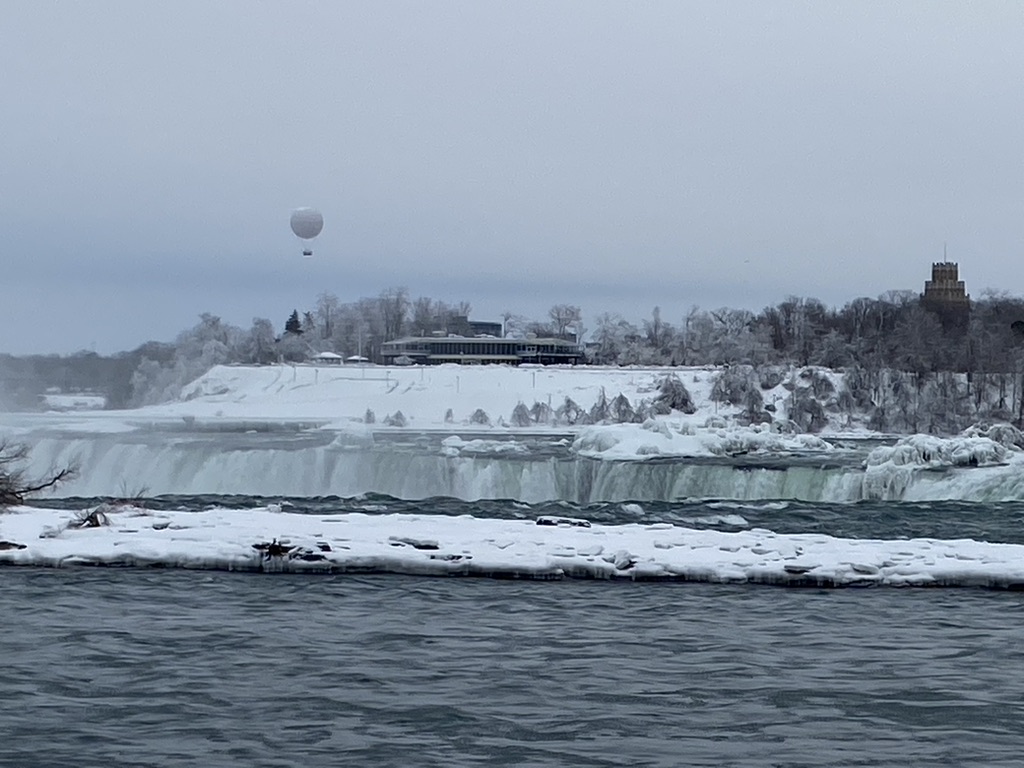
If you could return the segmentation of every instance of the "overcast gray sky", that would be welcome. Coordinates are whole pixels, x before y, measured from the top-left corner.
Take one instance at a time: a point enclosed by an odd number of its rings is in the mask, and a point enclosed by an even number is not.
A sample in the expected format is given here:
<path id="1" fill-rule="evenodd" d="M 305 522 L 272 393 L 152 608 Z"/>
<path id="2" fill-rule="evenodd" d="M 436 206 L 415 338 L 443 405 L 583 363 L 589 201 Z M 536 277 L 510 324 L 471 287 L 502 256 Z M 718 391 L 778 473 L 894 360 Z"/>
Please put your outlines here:
<path id="1" fill-rule="evenodd" d="M 5 0 L 0 31 L 0 202 L 3 298 L 0 302 L 0 351 L 20 353 L 127 350 L 148 339 L 170 340 L 206 310 L 245 328 L 259 315 L 281 326 L 292 308 L 310 308 L 325 289 L 347 301 L 405 285 L 412 295 L 471 302 L 475 319 L 497 319 L 505 309 L 541 319 L 555 302 L 579 304 L 589 325 L 601 311 L 616 311 L 637 322 L 659 304 L 665 319 L 676 323 L 691 305 L 761 308 L 792 295 L 817 297 L 831 306 L 894 288 L 920 289 L 946 243 L 973 295 L 988 287 L 1024 294 L 1024 5 L 1018 2 L 525 2 L 300 2 L 61 2 Z M 304 260 L 288 228 L 289 210 L 302 204 L 321 208 L 326 222 L 313 259 Z"/>

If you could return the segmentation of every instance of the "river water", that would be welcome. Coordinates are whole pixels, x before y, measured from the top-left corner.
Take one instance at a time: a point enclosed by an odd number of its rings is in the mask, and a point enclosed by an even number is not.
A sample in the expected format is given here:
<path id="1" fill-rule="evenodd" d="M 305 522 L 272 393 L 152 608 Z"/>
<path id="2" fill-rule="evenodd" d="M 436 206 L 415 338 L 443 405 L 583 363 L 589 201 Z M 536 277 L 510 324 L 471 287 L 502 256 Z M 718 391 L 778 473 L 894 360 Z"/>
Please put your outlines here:
<path id="1" fill-rule="evenodd" d="M 800 589 L 741 585 L 567 581 L 525 582 L 392 576 L 249 574 L 152 569 L 0 569 L 0 660 L 0 766 L 613 766 L 1019 766 L 1024 749 L 1024 594 L 973 589 Z M 55 438 L 37 443 L 44 464 L 79 455 L 88 470 L 70 498 L 41 500 L 38 504 L 78 509 L 139 488 L 163 495 L 137 500 L 151 509 L 183 510 L 280 504 L 288 511 L 318 515 L 349 512 L 461 515 L 504 519 L 563 514 L 612 525 L 647 521 L 730 531 L 754 529 L 890 540 L 919 537 L 1024 543 L 1024 506 L 1015 467 L 927 473 L 917 500 L 862 499 L 855 462 L 657 463 L 606 465 L 532 451 L 526 458 L 439 457 L 433 447 L 361 452 L 349 446 L 224 444 L 239 438 L 169 441 L 122 436 Z"/>
<path id="2" fill-rule="evenodd" d="M 174 766 L 622 766 L 1019 765 L 1024 743 L 1024 647 L 1021 642 L 1024 599 L 1020 593 L 961 589 L 795 589 L 725 585 L 582 582 L 519 582 L 391 576 L 357 577 L 119 569 L 54 570 L 5 568 L 0 574 L 1 657 L 0 766 L 131 765 Z"/>

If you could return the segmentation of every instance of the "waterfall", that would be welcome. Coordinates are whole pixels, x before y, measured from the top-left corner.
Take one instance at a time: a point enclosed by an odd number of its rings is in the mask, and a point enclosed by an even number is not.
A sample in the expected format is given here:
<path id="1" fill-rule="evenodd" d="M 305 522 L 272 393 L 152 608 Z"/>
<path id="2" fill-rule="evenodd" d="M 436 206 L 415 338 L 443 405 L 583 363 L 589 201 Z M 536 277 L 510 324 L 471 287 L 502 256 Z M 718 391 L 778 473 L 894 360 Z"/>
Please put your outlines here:
<path id="1" fill-rule="evenodd" d="M 351 496 L 371 492 L 407 499 L 441 496 L 463 499 L 513 499 L 531 503 L 559 499 L 575 502 L 717 498 L 753 499 L 770 498 L 841 501 L 858 500 L 861 490 L 860 473 L 854 468 L 824 469 L 804 466 L 740 467 L 725 463 L 603 461 L 571 455 L 447 455 L 427 449 L 402 450 L 387 446 L 340 446 L 326 440 L 244 440 L 131 434 L 63 438 L 48 436 L 33 443 L 31 473 L 40 474 L 55 466 L 78 465 L 76 478 L 60 487 L 60 496 L 118 496 L 178 494 L 240 494 L 266 496 Z"/>
<path id="2" fill-rule="evenodd" d="M 777 457 L 760 464 L 727 460 L 608 461 L 581 457 L 564 450 L 555 455 L 541 450 L 512 454 L 450 455 L 417 441 L 340 443 L 330 433 L 316 432 L 279 436 L 226 434 L 211 435 L 134 432 L 63 437 L 51 434 L 32 442 L 30 474 L 42 475 L 55 466 L 78 465 L 78 476 L 57 491 L 61 496 L 101 496 L 233 494 L 265 496 L 351 496 L 374 492 L 405 499 L 449 497 L 465 500 L 510 499 L 531 503 L 558 499 L 577 503 L 714 498 L 745 500 L 782 499 L 847 503 L 867 498 L 916 501 L 951 499 L 992 501 L 1024 499 L 1024 476 L 1013 467 L 955 468 L 944 471 L 917 471 L 896 467 L 889 482 L 867 481 L 858 461 L 820 465 Z"/>

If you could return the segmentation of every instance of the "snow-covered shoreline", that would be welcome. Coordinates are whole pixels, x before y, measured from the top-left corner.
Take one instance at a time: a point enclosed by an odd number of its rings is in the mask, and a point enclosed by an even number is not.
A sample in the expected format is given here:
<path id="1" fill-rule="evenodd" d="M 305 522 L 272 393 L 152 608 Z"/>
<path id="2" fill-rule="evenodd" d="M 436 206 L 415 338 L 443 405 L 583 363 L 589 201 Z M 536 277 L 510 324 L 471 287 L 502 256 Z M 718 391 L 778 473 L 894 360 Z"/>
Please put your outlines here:
<path id="1" fill-rule="evenodd" d="M 962 540 L 915 539 L 907 540 L 846 539 L 817 534 L 779 534 L 762 529 L 733 532 L 691 529 L 666 523 L 604 525 L 573 519 L 500 520 L 435 515 L 367 514 L 300 515 L 272 506 L 243 510 L 213 509 L 202 512 L 153 511 L 131 506 L 110 506 L 80 512 L 18 507 L 0 516 L 0 564 L 54 567 L 92 566 L 159 567 L 293 573 L 384 573 L 529 579 L 633 579 L 833 587 L 858 586 L 922 586 L 1024 588 L 1024 546 Z"/>

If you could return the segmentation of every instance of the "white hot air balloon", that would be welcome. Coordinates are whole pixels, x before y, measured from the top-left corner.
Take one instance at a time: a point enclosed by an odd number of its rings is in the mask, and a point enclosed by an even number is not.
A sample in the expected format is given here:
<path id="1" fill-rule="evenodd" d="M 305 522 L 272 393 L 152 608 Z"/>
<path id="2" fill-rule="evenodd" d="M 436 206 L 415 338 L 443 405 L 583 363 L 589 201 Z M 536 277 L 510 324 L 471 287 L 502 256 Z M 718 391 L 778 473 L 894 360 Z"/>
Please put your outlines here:
<path id="1" fill-rule="evenodd" d="M 316 209 L 304 207 L 296 209 L 291 213 L 290 225 L 294 234 L 303 240 L 309 241 L 317 237 L 323 229 L 323 218 L 321 213 Z M 303 249 L 303 256 L 310 258 L 313 254 L 311 243 L 306 243 Z"/>

